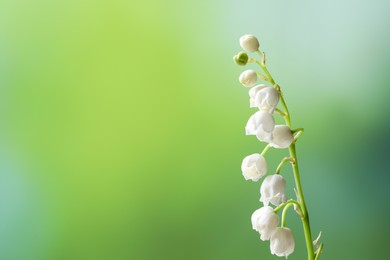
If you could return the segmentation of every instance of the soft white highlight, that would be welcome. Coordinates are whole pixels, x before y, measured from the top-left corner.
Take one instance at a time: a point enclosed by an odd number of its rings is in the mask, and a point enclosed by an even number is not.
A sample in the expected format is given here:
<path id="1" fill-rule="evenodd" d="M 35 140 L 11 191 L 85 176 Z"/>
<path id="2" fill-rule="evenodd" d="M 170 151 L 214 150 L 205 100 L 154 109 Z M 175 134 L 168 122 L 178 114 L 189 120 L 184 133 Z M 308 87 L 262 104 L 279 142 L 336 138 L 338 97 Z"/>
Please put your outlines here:
<path id="1" fill-rule="evenodd" d="M 242 72 L 239 77 L 239 80 L 242 85 L 248 88 L 249 88 L 253 87 L 256 83 L 257 79 L 257 75 L 256 71 L 252 70 L 247 70 L 243 72 Z"/>
<path id="2" fill-rule="evenodd" d="M 282 175 L 277 174 L 273 174 L 275 175 L 270 175 L 265 178 L 261 186 L 260 190 L 261 198 L 260 196 L 260 201 L 264 203 L 265 207 L 266 206 L 270 203 L 276 206 L 280 205 L 281 203 L 286 201 L 288 199 L 287 198 L 284 192 L 286 186 L 286 182 Z"/>
<path id="3" fill-rule="evenodd" d="M 243 159 L 241 167 L 242 173 L 246 181 L 247 180 L 251 180 L 255 182 L 256 182 L 267 173 L 267 164 L 265 158 L 259 154 L 255 153 L 257 154 L 252 154 L 247 156 Z"/>
<path id="4" fill-rule="evenodd" d="M 253 229 L 260 233 L 260 239 L 264 241 L 270 239 L 272 234 L 277 227 L 279 223 L 279 215 L 275 214 L 273 209 L 272 208 L 268 206 L 264 206 L 264 207 L 258 209 L 252 214 L 251 219 Z"/>
<path id="5" fill-rule="evenodd" d="M 290 128 L 288 126 L 284 125 L 276 125 L 272 133 L 272 138 L 270 141 L 270 146 L 274 147 L 275 148 L 287 148 L 290 146 L 294 139 L 293 135 Z"/>
<path id="6" fill-rule="evenodd" d="M 266 88 L 266 85 L 264 84 L 261 84 L 257 85 L 253 87 L 249 90 L 250 103 L 250 107 L 257 107 L 255 103 L 255 99 L 256 95 L 261 89 Z"/>
<path id="7" fill-rule="evenodd" d="M 295 241 L 292 233 L 290 229 L 288 228 L 283 227 L 279 227 L 274 230 L 274 231 L 271 237 L 270 242 L 270 247 L 271 253 L 280 257 L 281 257 L 285 256 L 287 260 L 287 257 L 294 251 L 295 247 Z"/>
<path id="8" fill-rule="evenodd" d="M 240 44 L 243 49 L 248 52 L 254 52 L 258 50 L 260 46 L 258 40 L 255 36 L 247 34 L 248 35 L 243 35 L 240 39 Z"/>
<path id="9" fill-rule="evenodd" d="M 274 117 L 273 119 L 272 115 L 265 111 L 259 111 L 250 117 L 245 127 L 247 136 L 248 135 L 256 135 L 259 130 L 261 130 L 267 133 L 271 133 L 273 131 L 275 124 Z"/>
<path id="10" fill-rule="evenodd" d="M 269 111 L 267 112 L 273 113 L 277 106 L 279 101 L 280 96 L 278 92 L 275 88 L 271 87 L 266 87 L 257 92 L 255 98 L 255 106 L 259 108 L 259 110 Z"/>

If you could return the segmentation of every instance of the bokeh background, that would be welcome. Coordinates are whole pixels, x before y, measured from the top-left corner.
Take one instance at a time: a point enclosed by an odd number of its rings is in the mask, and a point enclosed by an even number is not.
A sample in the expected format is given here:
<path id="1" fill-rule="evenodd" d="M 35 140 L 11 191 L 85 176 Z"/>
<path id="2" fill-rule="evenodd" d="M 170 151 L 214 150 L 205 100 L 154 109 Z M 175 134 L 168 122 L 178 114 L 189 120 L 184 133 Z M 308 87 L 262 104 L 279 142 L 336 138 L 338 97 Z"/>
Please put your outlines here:
<path id="1" fill-rule="evenodd" d="M 325 247 L 322 259 L 387 259 L 390 227 L 389 186 L 389 154 L 390 34 L 389 1 L 381 0 L 338 1 L 279 0 L 265 1 L 230 1 L 76 0 L 60 1 L 38 0 L 2 0 L 0 7 L 0 260 L 141 259 L 278 259 L 270 254 L 268 242 L 262 242 L 251 228 L 250 215 L 262 205 L 258 202 L 260 183 L 245 182 L 240 171 L 242 158 L 265 147 L 252 136 L 244 136 L 244 125 L 254 110 L 249 108 L 247 90 L 238 83 L 238 75 L 245 69 L 232 63 L 232 56 L 240 50 L 238 40 L 241 35 L 249 33 L 257 35 L 268 58 L 269 69 L 284 91 L 292 116 L 293 127 L 305 127 L 305 132 L 297 145 L 304 190 L 311 217 L 313 238 L 322 230 Z M 295 234 L 296 250 L 288 259 L 307 259 L 300 219 L 291 211 L 286 222 Z M 271 172 L 287 150 L 271 150 L 266 154 Z M 285 168 L 289 197 L 293 196 L 291 171 Z"/>

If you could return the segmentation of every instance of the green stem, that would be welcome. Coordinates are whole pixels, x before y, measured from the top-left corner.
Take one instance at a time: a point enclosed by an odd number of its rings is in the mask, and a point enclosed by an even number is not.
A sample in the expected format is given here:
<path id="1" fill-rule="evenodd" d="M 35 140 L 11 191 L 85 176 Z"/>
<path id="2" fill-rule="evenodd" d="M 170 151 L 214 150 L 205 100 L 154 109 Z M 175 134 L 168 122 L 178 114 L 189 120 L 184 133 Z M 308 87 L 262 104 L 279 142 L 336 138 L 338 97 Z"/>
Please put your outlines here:
<path id="1" fill-rule="evenodd" d="M 301 131 L 300 129 L 294 137 L 293 143 L 295 143 L 302 134 L 303 134 L 304 130 L 302 128 Z"/>
<path id="2" fill-rule="evenodd" d="M 290 157 L 294 158 L 294 162 L 292 165 L 297 192 L 298 199 L 302 216 L 301 217 L 303 223 L 303 227 L 308 255 L 308 260 L 314 260 L 314 253 L 312 240 L 308 213 L 305 201 L 301 183 L 296 152 L 295 143 L 293 142 L 289 148 Z M 263 62 L 260 64 L 257 62 L 263 69 L 270 81 L 278 91 L 280 95 L 280 99 L 281 103 L 284 108 L 285 112 L 285 116 L 284 118 L 287 126 L 291 129 L 291 123 L 290 114 L 282 92 L 279 85 L 275 84 L 275 83 L 267 68 L 266 67 L 262 53 L 258 51 L 261 57 Z"/>
<path id="3" fill-rule="evenodd" d="M 302 128 L 298 128 L 290 131 L 294 134 L 301 131 L 303 132 L 305 130 Z"/>
<path id="4" fill-rule="evenodd" d="M 300 178 L 297 158 L 296 153 L 295 143 L 294 143 L 290 145 L 289 150 L 291 157 L 295 158 L 295 162 L 293 165 L 294 178 L 295 180 L 298 196 L 298 199 L 301 205 L 301 209 L 303 226 L 308 254 L 308 260 L 313 260 L 314 258 L 313 244 L 312 242 L 310 226 L 308 213 L 304 197 L 301 183 Z"/>
<path id="5" fill-rule="evenodd" d="M 286 116 L 286 114 L 278 108 L 276 108 L 275 111 L 277 113 L 284 117 Z"/>
<path id="6" fill-rule="evenodd" d="M 258 52 L 261 58 L 261 63 L 257 61 L 256 62 L 263 70 L 266 74 L 268 78 L 268 81 L 273 85 L 275 85 L 275 82 L 273 78 L 267 68 L 265 64 L 264 54 L 259 50 L 256 52 Z"/>
<path id="7" fill-rule="evenodd" d="M 263 150 L 261 154 L 261 156 L 264 156 L 268 150 L 269 150 L 271 146 L 269 145 L 267 145 Z"/>
<path id="8" fill-rule="evenodd" d="M 273 79 L 268 70 L 266 66 L 264 65 L 262 66 L 261 66 L 264 71 L 266 74 L 268 78 L 270 83 L 274 85 L 275 83 L 274 79 Z"/>
<path id="9" fill-rule="evenodd" d="M 264 75 L 261 73 L 256 71 L 256 73 L 259 77 L 265 81 L 268 81 L 268 78 Z"/>
<path id="10" fill-rule="evenodd" d="M 291 204 L 286 205 L 283 210 L 282 214 L 281 227 L 285 227 L 286 221 L 286 216 L 288 208 L 292 206 L 293 204 L 294 203 L 289 203 Z"/>
<path id="11" fill-rule="evenodd" d="M 290 204 L 295 204 L 299 209 L 300 210 L 301 210 L 301 206 L 300 206 L 299 202 L 298 202 L 294 200 L 291 199 L 287 201 L 286 202 L 281 204 L 277 207 L 274 210 L 275 214 L 276 213 L 281 209 L 287 205 Z"/>
<path id="12" fill-rule="evenodd" d="M 286 103 L 284 99 L 283 94 L 281 91 L 279 86 L 277 84 L 275 87 L 279 92 L 280 96 L 280 100 L 285 110 L 285 121 L 287 126 L 291 128 L 291 123 L 290 116 Z"/>
<path id="13" fill-rule="evenodd" d="M 294 163 L 294 159 L 291 157 L 285 157 L 285 159 L 284 157 L 278 166 L 276 170 L 275 174 L 279 174 L 283 165 L 287 162 Z"/>

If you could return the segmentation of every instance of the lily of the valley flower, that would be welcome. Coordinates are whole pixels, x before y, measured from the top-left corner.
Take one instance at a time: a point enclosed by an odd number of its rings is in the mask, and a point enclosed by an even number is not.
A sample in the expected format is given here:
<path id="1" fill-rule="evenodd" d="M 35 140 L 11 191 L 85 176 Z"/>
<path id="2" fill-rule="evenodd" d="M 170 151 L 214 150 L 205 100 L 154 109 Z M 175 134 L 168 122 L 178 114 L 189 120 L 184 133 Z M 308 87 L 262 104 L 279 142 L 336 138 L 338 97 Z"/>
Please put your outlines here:
<path id="1" fill-rule="evenodd" d="M 257 93 L 261 90 L 267 87 L 266 86 L 265 84 L 260 84 L 258 85 L 257 85 L 253 87 L 249 90 L 250 102 L 250 107 L 257 107 L 257 105 L 255 103 L 255 98 Z"/>
<path id="2" fill-rule="evenodd" d="M 243 72 L 242 72 L 239 78 L 240 83 L 246 87 L 249 88 L 253 87 L 256 83 L 257 79 L 257 76 L 256 71 L 252 70 L 247 70 Z"/>
<path id="3" fill-rule="evenodd" d="M 269 113 L 273 113 L 279 101 L 279 97 L 280 97 L 278 92 L 275 88 L 271 87 L 266 87 L 257 92 L 255 98 L 255 106 L 256 106 L 261 110 L 268 111 Z"/>
<path id="4" fill-rule="evenodd" d="M 272 208 L 268 206 L 264 206 L 264 207 L 258 209 L 252 214 L 251 219 L 253 229 L 260 233 L 260 239 L 264 241 L 270 239 L 272 234 L 277 227 L 279 223 L 279 215 L 275 214 L 273 209 Z"/>
<path id="5" fill-rule="evenodd" d="M 286 184 L 285 180 L 282 175 L 277 174 L 273 174 L 275 175 L 270 175 L 265 178 L 261 186 L 260 191 L 261 196 L 260 201 L 264 203 L 265 207 L 266 206 L 270 203 L 276 206 L 280 205 L 281 203 L 286 201 L 288 199 L 287 198 L 284 192 Z"/>
<path id="6" fill-rule="evenodd" d="M 245 128 L 246 130 L 246 135 L 255 135 L 257 134 L 259 130 L 263 131 L 267 133 L 271 133 L 273 131 L 275 124 L 274 117 L 273 119 L 272 115 L 265 111 L 259 111 L 250 117 L 247 123 Z"/>
<path id="7" fill-rule="evenodd" d="M 290 229 L 285 227 L 287 209 L 292 205 L 304 224 L 304 232 L 309 259 L 318 259 L 324 244 L 318 244 L 319 237 L 312 242 L 307 209 L 301 187 L 299 170 L 296 161 L 295 143 L 304 131 L 301 127 L 295 130 L 290 130 L 291 122 L 290 115 L 280 87 L 269 72 L 267 66 L 265 53 L 259 50 L 260 45 L 258 40 L 255 36 L 248 34 L 242 36 L 239 41 L 243 50 L 234 56 L 234 61 L 239 65 L 245 65 L 249 63 L 259 65 L 261 71 L 249 70 L 243 71 L 239 77 L 240 83 L 249 89 L 249 102 L 251 108 L 258 108 L 257 112 L 251 115 L 245 127 L 246 135 L 255 135 L 259 141 L 268 143 L 260 154 L 256 153 L 246 156 L 243 160 L 241 166 L 242 173 L 245 179 L 257 182 L 260 178 L 265 177 L 260 188 L 260 201 L 264 205 L 252 214 L 251 219 L 252 226 L 260 235 L 261 241 L 270 240 L 270 248 L 273 255 L 286 258 L 293 253 L 295 246 L 294 238 Z M 275 174 L 266 176 L 268 166 L 264 156 L 270 148 L 288 148 L 290 156 L 282 159 L 276 169 Z M 282 167 L 287 162 L 291 162 L 295 178 L 295 191 L 297 199 L 288 201 L 285 193 L 286 181 L 280 174 Z M 280 114 L 286 125 L 275 125 L 274 113 Z M 282 208 L 281 227 L 278 227 L 280 218 L 277 214 Z M 267 84 L 256 84 L 258 77 Z M 254 52 L 258 54 L 258 58 L 250 57 Z M 278 109 L 279 101 L 282 103 Z M 317 251 L 312 250 L 317 246 Z M 275 210 L 271 206 L 276 206 Z"/>
<path id="8" fill-rule="evenodd" d="M 274 147 L 275 148 L 287 148 L 290 146 L 294 139 L 293 135 L 289 127 L 285 125 L 276 125 L 272 133 L 272 138 L 270 141 L 270 146 Z"/>
<path id="9" fill-rule="evenodd" d="M 243 176 L 244 176 L 245 180 L 251 180 L 255 182 L 256 182 L 267 173 L 267 164 L 265 158 L 259 154 L 251 154 L 253 155 L 246 156 L 243 160 L 241 167 Z"/>
<path id="10" fill-rule="evenodd" d="M 277 228 L 276 228 L 271 237 L 270 242 L 270 247 L 271 253 L 281 257 L 285 256 L 286 258 L 292 253 L 293 253 L 295 247 L 295 243 L 293 235 L 290 229 L 288 228 L 283 227 L 279 227 Z"/>
<path id="11" fill-rule="evenodd" d="M 260 45 L 259 44 L 258 40 L 255 36 L 247 34 L 247 35 L 242 36 L 240 39 L 240 44 L 243 49 L 248 52 L 254 52 L 258 50 Z"/>

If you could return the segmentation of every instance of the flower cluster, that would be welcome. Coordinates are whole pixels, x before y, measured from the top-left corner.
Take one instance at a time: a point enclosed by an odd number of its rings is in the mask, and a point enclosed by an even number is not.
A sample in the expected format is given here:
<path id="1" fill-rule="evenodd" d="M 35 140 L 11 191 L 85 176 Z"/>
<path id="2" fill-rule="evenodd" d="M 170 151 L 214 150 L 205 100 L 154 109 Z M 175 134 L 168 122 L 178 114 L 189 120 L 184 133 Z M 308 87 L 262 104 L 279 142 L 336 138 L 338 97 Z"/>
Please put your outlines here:
<path id="1" fill-rule="evenodd" d="M 268 168 L 267 163 L 264 157 L 265 152 L 271 147 L 280 149 L 287 148 L 294 142 L 294 136 L 289 126 L 285 125 L 275 125 L 274 113 L 278 112 L 282 116 L 286 114 L 277 108 L 281 97 L 280 88 L 274 82 L 270 75 L 266 76 L 254 70 L 245 70 L 239 77 L 239 81 L 244 87 L 249 88 L 249 103 L 251 108 L 257 108 L 257 110 L 249 119 L 245 127 L 246 135 L 255 135 L 259 141 L 267 143 L 267 146 L 261 154 L 256 153 L 247 156 L 243 159 L 241 167 L 244 178 L 256 182 L 266 175 Z M 276 213 L 281 208 L 289 203 L 285 194 L 286 181 L 278 172 L 271 174 L 265 177 L 260 188 L 260 201 L 264 205 L 254 212 L 251 219 L 253 229 L 259 233 L 261 241 L 270 240 L 270 249 L 272 254 L 286 257 L 294 251 L 295 243 L 294 238 L 290 229 L 284 226 L 284 219 L 282 219 L 282 224 L 279 228 L 280 218 Z M 240 38 L 240 44 L 245 52 L 241 52 L 234 57 L 234 59 L 238 65 L 244 65 L 249 62 L 256 62 L 269 74 L 268 70 L 265 69 L 265 59 L 264 54 L 259 51 L 259 43 L 256 37 L 252 35 L 245 35 Z M 259 52 L 261 59 L 261 63 L 253 59 L 248 57 L 247 53 Z M 272 86 L 261 84 L 256 85 L 258 77 L 266 81 L 270 82 Z M 270 204 L 278 208 L 272 208 Z"/>
<path id="2" fill-rule="evenodd" d="M 323 244 L 318 244 L 321 234 L 312 242 L 308 213 L 302 189 L 296 153 L 295 143 L 303 132 L 302 127 L 291 131 L 291 118 L 280 87 L 274 80 L 268 70 L 266 64 L 265 54 L 259 50 L 260 45 L 258 39 L 252 35 L 245 35 L 240 38 L 240 44 L 243 50 L 233 57 L 237 65 L 243 66 L 249 63 L 257 63 L 262 71 L 249 70 L 243 71 L 239 77 L 240 84 L 249 89 L 249 106 L 258 110 L 248 120 L 245 129 L 247 135 L 255 135 L 259 141 L 267 143 L 263 151 L 246 156 L 242 162 L 241 168 L 244 179 L 256 182 L 265 176 L 260 188 L 260 201 L 264 205 L 252 214 L 251 220 L 253 229 L 259 233 L 261 241 L 270 240 L 270 252 L 275 255 L 288 257 L 294 251 L 295 243 L 292 231 L 286 227 L 286 215 L 287 209 L 293 206 L 303 223 L 303 228 L 309 260 L 318 260 L 323 248 Z M 273 174 L 267 176 L 268 166 L 264 155 L 271 148 L 283 149 L 287 147 L 290 156 L 283 158 Z M 282 166 L 287 163 L 291 163 L 294 175 L 296 199 L 287 199 L 285 192 L 286 182 L 281 173 Z M 278 113 L 284 120 L 286 124 L 276 125 L 274 117 Z M 260 61 L 248 56 L 247 52 L 252 53 L 257 52 L 260 56 Z M 261 84 L 256 84 L 259 78 L 271 85 Z M 277 214 L 282 208 L 281 221 Z M 280 103 L 283 109 L 277 108 Z M 318 248 L 315 252 L 314 247 Z"/>

